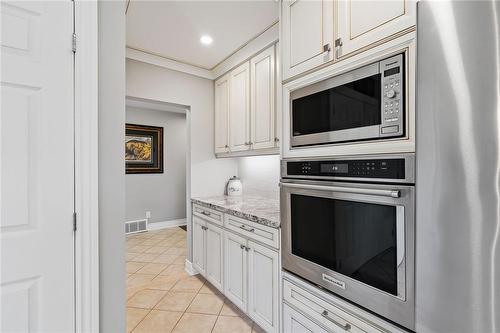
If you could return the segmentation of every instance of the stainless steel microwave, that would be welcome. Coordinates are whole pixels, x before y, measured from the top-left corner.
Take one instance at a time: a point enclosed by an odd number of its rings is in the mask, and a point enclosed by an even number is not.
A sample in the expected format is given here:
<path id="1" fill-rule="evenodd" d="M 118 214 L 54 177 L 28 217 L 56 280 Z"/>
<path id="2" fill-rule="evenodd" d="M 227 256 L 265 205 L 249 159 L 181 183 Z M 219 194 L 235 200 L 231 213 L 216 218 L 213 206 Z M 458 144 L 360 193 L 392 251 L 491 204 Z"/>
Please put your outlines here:
<path id="1" fill-rule="evenodd" d="M 414 174 L 414 154 L 389 154 L 376 156 L 343 157 L 324 159 L 302 159 L 282 160 L 281 199 L 281 212 L 282 268 L 369 310 L 411 330 L 415 329 L 414 248 L 415 226 L 414 217 L 415 197 Z"/>
<path id="2" fill-rule="evenodd" d="M 291 92 L 290 119 L 291 148 L 298 147 L 367 140 L 382 139 L 405 136 L 405 77 L 404 54 L 400 54 L 385 59 Z"/>

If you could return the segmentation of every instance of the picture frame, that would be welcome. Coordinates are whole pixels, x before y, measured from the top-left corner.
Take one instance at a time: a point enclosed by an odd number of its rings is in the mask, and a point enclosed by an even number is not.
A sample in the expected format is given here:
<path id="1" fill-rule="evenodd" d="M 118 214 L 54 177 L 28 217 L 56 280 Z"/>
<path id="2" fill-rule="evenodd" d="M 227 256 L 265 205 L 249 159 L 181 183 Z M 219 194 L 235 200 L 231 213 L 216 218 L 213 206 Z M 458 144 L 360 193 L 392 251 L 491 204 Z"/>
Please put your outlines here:
<path id="1" fill-rule="evenodd" d="M 163 160 L 163 127 L 159 127 L 126 123 L 125 132 L 125 166 L 126 174 L 137 174 L 160 173 L 164 173 Z"/>

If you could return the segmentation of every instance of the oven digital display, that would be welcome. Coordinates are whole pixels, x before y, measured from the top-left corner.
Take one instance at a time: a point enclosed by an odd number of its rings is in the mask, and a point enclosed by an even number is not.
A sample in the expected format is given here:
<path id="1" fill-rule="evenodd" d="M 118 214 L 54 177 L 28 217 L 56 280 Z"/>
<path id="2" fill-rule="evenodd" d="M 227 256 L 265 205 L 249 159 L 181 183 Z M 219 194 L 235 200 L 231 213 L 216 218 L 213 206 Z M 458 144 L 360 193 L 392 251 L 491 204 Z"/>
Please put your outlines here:
<path id="1" fill-rule="evenodd" d="M 326 163 L 320 165 L 320 172 L 323 173 L 343 173 L 347 174 L 348 172 L 348 164 L 346 163 L 338 164 L 340 163 Z"/>

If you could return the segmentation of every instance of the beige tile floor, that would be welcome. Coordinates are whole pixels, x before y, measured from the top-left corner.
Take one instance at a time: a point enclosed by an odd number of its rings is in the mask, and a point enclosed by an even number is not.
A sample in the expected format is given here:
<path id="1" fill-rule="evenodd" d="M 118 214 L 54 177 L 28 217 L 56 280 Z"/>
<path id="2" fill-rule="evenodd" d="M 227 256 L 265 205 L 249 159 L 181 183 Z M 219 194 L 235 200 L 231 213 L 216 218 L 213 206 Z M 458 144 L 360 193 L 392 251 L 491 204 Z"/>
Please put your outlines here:
<path id="1" fill-rule="evenodd" d="M 127 312 L 127 332 L 142 333 L 168 332 L 181 333 L 239 333 L 264 332 L 212 286 L 200 276 L 190 276 L 183 270 L 187 252 L 186 243 L 186 232 L 180 228 L 156 230 L 127 236 L 126 270 L 127 278 L 126 284 Z"/>

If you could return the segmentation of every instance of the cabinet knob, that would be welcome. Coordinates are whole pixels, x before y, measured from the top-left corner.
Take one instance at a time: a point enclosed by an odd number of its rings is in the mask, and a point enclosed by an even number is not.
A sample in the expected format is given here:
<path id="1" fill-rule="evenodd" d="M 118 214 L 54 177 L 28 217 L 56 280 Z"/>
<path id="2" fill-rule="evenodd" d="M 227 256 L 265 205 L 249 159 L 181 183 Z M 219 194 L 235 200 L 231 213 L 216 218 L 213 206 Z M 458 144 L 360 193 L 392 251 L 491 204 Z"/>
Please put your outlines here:
<path id="1" fill-rule="evenodd" d="M 240 244 L 240 249 L 242 249 L 242 250 L 246 248 L 244 245 Z"/>
<path id="2" fill-rule="evenodd" d="M 225 147 L 226 149 L 230 147 L 226 144 Z"/>
<path id="3" fill-rule="evenodd" d="M 328 43 L 326 44 L 324 44 L 323 47 L 323 52 L 330 52 L 331 50 L 330 44 Z"/>
<path id="4" fill-rule="evenodd" d="M 275 142 L 279 142 L 279 138 L 277 137 L 275 137 L 274 140 Z"/>

